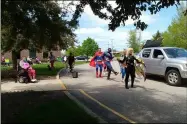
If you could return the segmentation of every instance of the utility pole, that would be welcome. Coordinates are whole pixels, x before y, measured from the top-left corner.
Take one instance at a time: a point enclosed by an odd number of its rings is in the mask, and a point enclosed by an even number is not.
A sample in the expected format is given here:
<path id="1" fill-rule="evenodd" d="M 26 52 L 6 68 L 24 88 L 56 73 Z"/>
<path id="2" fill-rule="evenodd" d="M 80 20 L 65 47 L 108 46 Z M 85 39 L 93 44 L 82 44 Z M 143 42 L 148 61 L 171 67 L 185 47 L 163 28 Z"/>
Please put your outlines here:
<path id="1" fill-rule="evenodd" d="M 140 50 L 141 48 L 140 47 L 142 43 L 141 42 L 141 30 L 138 31 L 139 35 L 138 41 L 139 47 Z"/>
<path id="2" fill-rule="evenodd" d="M 112 54 L 113 52 L 113 39 L 111 39 L 111 44 Z"/>

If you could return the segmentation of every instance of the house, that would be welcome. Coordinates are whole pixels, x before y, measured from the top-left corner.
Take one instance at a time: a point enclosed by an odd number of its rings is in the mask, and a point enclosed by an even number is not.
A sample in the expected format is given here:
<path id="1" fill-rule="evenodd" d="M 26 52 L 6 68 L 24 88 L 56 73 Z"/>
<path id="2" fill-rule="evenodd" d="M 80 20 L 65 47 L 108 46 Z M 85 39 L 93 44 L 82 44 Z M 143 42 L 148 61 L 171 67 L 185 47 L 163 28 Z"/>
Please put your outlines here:
<path id="1" fill-rule="evenodd" d="M 30 58 L 34 58 L 38 57 L 41 61 L 44 60 L 46 60 L 49 56 L 49 52 L 44 51 L 40 52 L 36 52 L 35 50 L 31 51 L 33 50 L 22 50 L 20 53 L 20 55 L 18 55 L 18 58 L 24 57 L 28 57 L 29 55 Z M 11 59 L 9 60 L 12 61 L 12 52 L 7 52 L 3 54 L 5 58 Z M 57 56 L 61 57 L 61 51 L 59 50 L 55 51 L 51 51 L 55 57 L 59 57 Z M 1 55 L 2 57 L 2 52 Z"/>

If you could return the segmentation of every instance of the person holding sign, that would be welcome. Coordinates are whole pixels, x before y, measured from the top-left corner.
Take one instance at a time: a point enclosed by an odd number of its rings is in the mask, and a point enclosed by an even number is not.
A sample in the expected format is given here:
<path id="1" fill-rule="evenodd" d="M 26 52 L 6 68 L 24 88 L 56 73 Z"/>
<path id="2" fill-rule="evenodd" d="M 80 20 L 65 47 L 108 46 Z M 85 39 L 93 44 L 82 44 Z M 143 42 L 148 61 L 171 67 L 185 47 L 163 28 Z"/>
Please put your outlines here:
<path id="1" fill-rule="evenodd" d="M 131 75 L 131 87 L 133 88 L 134 87 L 135 73 L 135 62 L 134 64 L 135 60 L 137 63 L 143 63 L 141 62 L 137 59 L 136 58 L 134 55 L 134 51 L 133 48 L 129 48 L 127 52 L 127 56 L 125 57 L 124 57 L 123 61 L 117 60 L 121 63 L 125 63 L 126 71 L 125 85 L 126 89 L 129 89 L 128 84 L 129 79 L 129 75 Z"/>

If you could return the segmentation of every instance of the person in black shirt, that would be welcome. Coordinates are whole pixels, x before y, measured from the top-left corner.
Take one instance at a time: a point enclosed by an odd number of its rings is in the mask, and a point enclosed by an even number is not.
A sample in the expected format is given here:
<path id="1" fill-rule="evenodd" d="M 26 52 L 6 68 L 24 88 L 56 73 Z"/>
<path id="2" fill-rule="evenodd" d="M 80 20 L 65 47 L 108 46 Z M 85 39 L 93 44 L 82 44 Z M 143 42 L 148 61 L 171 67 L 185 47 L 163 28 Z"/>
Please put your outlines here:
<path id="1" fill-rule="evenodd" d="M 67 60 L 70 68 L 70 72 L 72 72 L 73 68 L 73 64 L 75 61 L 75 59 L 72 53 L 70 53 L 68 59 Z"/>
<path id="2" fill-rule="evenodd" d="M 126 89 L 129 89 L 128 85 L 129 75 L 131 75 L 131 87 L 135 86 L 134 85 L 135 75 L 135 66 L 134 61 L 138 62 L 136 63 L 141 63 L 139 60 L 134 57 L 133 53 L 133 49 L 131 48 L 129 48 L 127 54 L 126 58 L 125 56 L 123 60 L 117 60 L 121 63 L 126 64 L 125 67 L 126 72 L 125 85 Z"/>

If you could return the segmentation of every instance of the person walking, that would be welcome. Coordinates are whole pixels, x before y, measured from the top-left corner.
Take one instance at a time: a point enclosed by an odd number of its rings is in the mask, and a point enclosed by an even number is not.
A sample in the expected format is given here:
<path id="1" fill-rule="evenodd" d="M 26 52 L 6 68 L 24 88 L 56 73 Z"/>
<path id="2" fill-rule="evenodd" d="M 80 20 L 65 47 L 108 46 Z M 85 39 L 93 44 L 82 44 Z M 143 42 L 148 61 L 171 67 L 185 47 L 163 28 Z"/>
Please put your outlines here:
<path id="1" fill-rule="evenodd" d="M 75 59 L 73 54 L 71 53 L 70 53 L 67 59 L 68 64 L 70 68 L 70 72 L 72 72 L 73 68 L 73 64 L 75 63 Z"/>
<path id="2" fill-rule="evenodd" d="M 121 60 L 118 61 L 121 62 L 120 65 L 120 69 L 122 78 L 122 82 L 124 82 L 124 80 L 126 72 L 126 65 L 125 61 Z M 124 59 L 126 59 L 126 49 L 125 51 L 124 49 L 123 54 Z"/>
<path id="3" fill-rule="evenodd" d="M 131 87 L 133 88 L 134 87 L 135 73 L 135 62 L 134 64 L 135 60 L 137 63 L 142 63 L 137 59 L 135 57 L 133 51 L 134 51 L 133 48 L 129 48 L 127 52 L 127 56 L 121 61 L 117 60 L 121 63 L 125 63 L 126 65 L 126 70 L 125 85 L 126 89 L 129 89 L 128 84 L 129 78 L 129 74 L 131 77 Z"/>
<path id="4" fill-rule="evenodd" d="M 117 72 L 113 69 L 113 68 L 111 64 L 111 62 L 114 57 L 113 58 L 111 51 L 111 47 L 110 49 L 109 47 L 107 52 L 104 52 L 103 56 L 105 64 L 107 67 L 108 73 L 107 80 L 110 80 L 111 71 L 112 72 L 116 75 L 119 73 Z"/>
<path id="5" fill-rule="evenodd" d="M 56 59 L 55 58 L 55 57 L 51 51 L 50 54 L 49 58 L 51 66 L 50 67 L 52 70 L 54 67 L 54 63 Z"/>
<path id="6" fill-rule="evenodd" d="M 90 62 L 90 66 L 92 66 L 96 67 L 96 78 L 101 77 L 102 77 L 103 65 L 103 60 L 104 62 L 103 58 L 102 54 L 103 56 L 103 51 L 102 53 L 101 48 L 99 48 L 97 52 L 96 52 L 94 56 L 91 60 Z M 98 71 L 100 68 L 100 72 Z"/>

